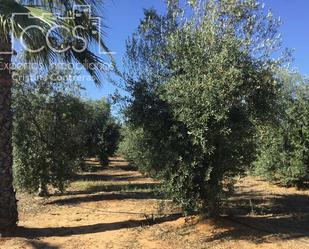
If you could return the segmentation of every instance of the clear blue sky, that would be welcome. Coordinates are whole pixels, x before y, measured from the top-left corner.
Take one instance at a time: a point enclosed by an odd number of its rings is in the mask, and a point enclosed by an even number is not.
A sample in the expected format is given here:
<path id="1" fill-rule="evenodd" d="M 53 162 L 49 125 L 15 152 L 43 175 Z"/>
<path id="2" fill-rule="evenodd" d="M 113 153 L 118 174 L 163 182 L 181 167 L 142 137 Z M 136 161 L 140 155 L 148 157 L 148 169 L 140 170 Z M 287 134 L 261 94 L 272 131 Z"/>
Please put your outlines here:
<path id="1" fill-rule="evenodd" d="M 283 24 L 280 30 L 283 37 L 283 45 L 286 47 L 295 49 L 294 55 L 295 59 L 293 67 L 298 68 L 301 73 L 309 75 L 309 0 L 260 0 L 264 2 L 267 8 L 271 8 L 276 17 L 280 16 L 283 21 Z M 125 50 L 125 41 L 132 33 L 136 29 L 140 19 L 143 17 L 143 8 L 153 7 L 162 12 L 164 11 L 164 0 L 106 0 L 105 13 L 104 12 L 105 24 L 109 27 L 105 29 L 107 36 L 105 39 L 111 51 L 116 52 L 115 56 L 117 63 L 121 63 L 121 59 Z M 107 82 L 103 82 L 102 88 L 98 88 L 88 82 L 86 86 L 87 90 L 86 96 L 90 98 L 100 98 L 103 96 L 107 96 L 114 92 L 114 87 Z"/>

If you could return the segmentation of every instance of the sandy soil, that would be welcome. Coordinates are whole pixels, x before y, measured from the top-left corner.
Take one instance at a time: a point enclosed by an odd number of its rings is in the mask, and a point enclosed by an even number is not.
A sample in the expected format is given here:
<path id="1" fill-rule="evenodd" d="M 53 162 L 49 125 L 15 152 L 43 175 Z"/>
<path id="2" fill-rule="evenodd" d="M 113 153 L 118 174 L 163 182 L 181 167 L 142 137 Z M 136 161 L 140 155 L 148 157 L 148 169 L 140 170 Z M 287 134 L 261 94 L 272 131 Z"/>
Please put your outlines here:
<path id="1" fill-rule="evenodd" d="M 177 210 L 172 208 L 168 201 L 163 202 L 156 193 L 159 183 L 141 175 L 120 158 L 113 158 L 109 169 L 101 170 L 95 161 L 89 161 L 89 173 L 84 173 L 77 176 L 65 195 L 55 195 L 48 199 L 34 197 L 24 194 L 19 194 L 20 223 L 19 228 L 11 238 L 0 239 L 0 249 L 54 249 L 133 248 L 168 249 L 191 248 L 245 249 L 249 248 L 276 249 L 298 249 L 309 248 L 309 191 L 300 191 L 293 188 L 287 189 L 275 186 L 260 180 L 248 177 L 239 181 L 236 187 L 236 192 L 225 211 L 226 215 L 216 221 L 208 220 L 201 221 L 196 217 L 184 218 L 177 214 Z"/>

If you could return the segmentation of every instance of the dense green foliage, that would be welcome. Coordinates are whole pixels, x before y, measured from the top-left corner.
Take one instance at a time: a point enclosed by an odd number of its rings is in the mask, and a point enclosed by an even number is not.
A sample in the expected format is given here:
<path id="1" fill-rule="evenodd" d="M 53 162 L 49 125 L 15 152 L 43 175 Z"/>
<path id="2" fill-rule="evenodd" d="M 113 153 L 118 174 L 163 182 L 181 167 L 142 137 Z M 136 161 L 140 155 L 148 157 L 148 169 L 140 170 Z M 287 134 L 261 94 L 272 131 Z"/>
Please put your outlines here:
<path id="1" fill-rule="evenodd" d="M 99 52 L 109 52 L 103 40 L 103 31 L 100 25 L 93 25 L 94 17 L 100 17 L 102 13 L 103 5 L 102 1 L 82 0 L 59 1 L 51 0 L 0 0 L 0 107 L 0 200 L 0 228 L 1 232 L 5 232 L 10 231 L 17 226 L 18 218 L 17 202 L 13 185 L 13 154 L 12 141 L 13 123 L 11 94 L 13 85 L 13 74 L 16 68 L 19 68 L 21 64 L 27 65 L 27 63 L 36 64 L 36 69 L 44 67 L 48 67 L 51 63 L 68 63 L 72 66 L 78 64 L 84 68 L 92 77 L 93 81 L 98 85 L 101 84 L 101 75 L 107 71 L 101 66 L 105 61 L 114 63 L 109 53 L 98 55 Z M 15 57 L 16 49 L 23 58 L 23 61 Z M 13 45 L 13 41 L 19 41 L 18 49 Z M 33 76 L 40 76 L 39 70 L 35 70 Z M 87 11 L 80 10 L 87 7 Z"/>
<path id="2" fill-rule="evenodd" d="M 108 156 L 112 155 L 116 149 L 119 135 L 119 128 L 114 119 L 112 118 L 109 106 L 105 100 L 97 101 L 82 101 L 79 97 L 79 88 L 77 84 L 73 82 L 57 82 L 52 80 L 51 77 L 44 77 L 35 81 L 21 72 L 21 78 L 15 82 L 13 99 L 15 116 L 13 137 L 14 147 L 14 172 L 16 185 L 22 189 L 32 192 L 39 192 L 40 195 L 48 195 L 48 186 L 51 186 L 63 192 L 76 171 L 80 170 L 86 157 L 91 156 L 96 156 L 104 159 L 105 164 Z M 52 75 L 56 73 L 59 76 L 65 76 L 68 72 L 50 71 L 48 75 Z"/>
<path id="3" fill-rule="evenodd" d="M 165 194 L 181 207 L 185 214 L 197 212 L 213 216 L 217 215 L 224 200 L 232 190 L 235 176 L 244 174 L 251 165 L 254 173 L 269 180 L 279 182 L 284 185 L 300 185 L 309 182 L 309 95 L 308 80 L 295 74 L 281 73 L 285 57 L 276 60 L 273 52 L 282 49 L 277 31 L 279 23 L 254 0 L 189 1 L 184 7 L 175 0 L 168 0 L 166 14 L 160 15 L 153 9 L 145 10 L 145 16 L 137 30 L 128 41 L 123 75 L 124 86 L 128 93 L 124 117 L 124 124 L 120 134 L 120 126 L 111 115 L 110 104 L 103 99 L 96 101 L 84 101 L 80 99 L 78 83 L 70 82 L 57 82 L 48 78 L 20 80 L 15 82 L 14 97 L 14 173 L 17 186 L 29 191 L 47 195 L 49 185 L 62 192 L 76 171 L 83 169 L 83 161 L 88 157 L 97 157 L 103 166 L 108 166 L 108 157 L 115 153 L 121 136 L 119 152 L 143 172 L 163 181 Z M 50 72 L 63 76 L 69 72 Z"/>
<path id="4" fill-rule="evenodd" d="M 120 135 L 120 127 L 115 121 L 111 115 L 110 106 L 104 99 L 103 100 L 93 101 L 87 101 L 86 104 L 87 120 L 85 129 L 86 133 L 85 141 L 86 141 L 85 147 L 86 153 L 88 157 L 98 157 L 100 161 L 102 166 L 108 166 L 108 157 L 112 155 L 116 152 Z"/>
<path id="5" fill-rule="evenodd" d="M 231 188 L 234 176 L 243 173 L 254 158 L 254 136 L 257 124 L 268 119 L 277 108 L 277 97 L 281 83 L 275 76 L 281 61 L 271 59 L 271 52 L 280 45 L 277 36 L 277 23 L 273 18 L 271 13 L 265 13 L 264 9 L 254 1 L 193 1 L 186 7 L 180 8 L 176 1 L 168 1 L 166 16 L 160 16 L 153 10 L 147 10 L 138 30 L 128 42 L 127 47 L 125 80 L 126 86 L 132 97 L 125 112 L 128 124 L 125 133 L 128 137 L 123 139 L 121 146 L 124 155 L 145 170 L 164 180 L 166 193 L 188 213 L 195 211 L 217 215 L 221 201 Z M 186 14 L 185 9 L 190 9 Z"/>
<path id="6" fill-rule="evenodd" d="M 83 105 L 73 93 L 68 93 L 63 87 L 62 82 L 52 82 L 47 79 L 32 82 L 30 79 L 28 82 L 15 82 L 14 97 L 14 105 L 15 117 L 13 137 L 14 141 L 14 168 L 15 178 L 17 185 L 29 191 L 33 192 L 40 191 L 40 194 L 46 194 L 47 190 L 47 185 L 50 184 L 61 191 L 65 188 L 67 181 L 78 166 L 83 157 L 82 147 L 83 135 L 80 131 L 83 126 Z"/>
<path id="7" fill-rule="evenodd" d="M 257 160 L 253 164 L 254 173 L 268 180 L 278 182 L 285 186 L 290 186 L 294 185 L 301 186 L 309 182 L 309 84 L 308 79 L 304 78 L 297 74 L 285 74 L 281 77 L 285 80 L 285 88 L 283 89 L 281 102 L 281 112 L 278 112 L 278 116 L 276 121 L 273 125 L 261 126 L 256 139 L 258 146 Z"/>

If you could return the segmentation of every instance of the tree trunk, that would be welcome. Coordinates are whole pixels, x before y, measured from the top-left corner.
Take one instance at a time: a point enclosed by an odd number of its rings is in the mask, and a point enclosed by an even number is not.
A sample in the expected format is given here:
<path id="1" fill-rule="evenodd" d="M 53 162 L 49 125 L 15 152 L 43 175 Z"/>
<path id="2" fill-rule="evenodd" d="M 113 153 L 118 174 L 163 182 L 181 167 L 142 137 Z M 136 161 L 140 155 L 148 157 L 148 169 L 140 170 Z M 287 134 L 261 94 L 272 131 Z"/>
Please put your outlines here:
<path id="1" fill-rule="evenodd" d="M 12 157 L 12 124 L 13 118 L 11 106 L 12 73 L 9 69 L 12 57 L 10 54 L 5 54 L 2 52 L 7 52 L 11 50 L 11 41 L 10 37 L 2 37 L 0 39 L 0 233 L 8 232 L 16 227 L 18 219 L 17 203 L 13 186 L 12 166 L 13 162 Z"/>

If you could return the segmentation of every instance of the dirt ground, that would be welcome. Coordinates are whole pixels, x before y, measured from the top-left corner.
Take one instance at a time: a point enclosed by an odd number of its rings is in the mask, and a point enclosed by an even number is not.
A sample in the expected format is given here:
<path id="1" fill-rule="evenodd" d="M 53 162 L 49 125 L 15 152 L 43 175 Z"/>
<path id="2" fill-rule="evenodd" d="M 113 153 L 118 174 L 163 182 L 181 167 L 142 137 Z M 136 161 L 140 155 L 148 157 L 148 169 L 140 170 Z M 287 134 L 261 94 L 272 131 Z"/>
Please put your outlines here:
<path id="1" fill-rule="evenodd" d="M 216 221 L 208 220 L 199 221 L 197 217 L 184 218 L 179 215 L 177 210 L 172 208 L 168 201 L 162 201 L 156 191 L 160 184 L 142 175 L 120 158 L 112 158 L 109 169 L 101 170 L 95 161 L 88 161 L 89 172 L 78 175 L 65 194 L 53 196 L 47 199 L 34 197 L 24 194 L 19 194 L 20 223 L 18 229 L 12 237 L 0 239 L 0 249 L 62 249 L 127 248 L 178 249 L 182 248 L 253 249 L 298 249 L 309 248 L 309 191 L 302 191 L 291 188 L 287 189 L 272 185 L 263 181 L 248 177 L 240 180 L 236 186 L 236 191 L 225 211 L 226 215 Z"/>

